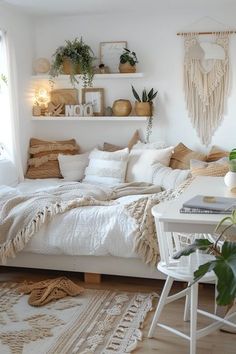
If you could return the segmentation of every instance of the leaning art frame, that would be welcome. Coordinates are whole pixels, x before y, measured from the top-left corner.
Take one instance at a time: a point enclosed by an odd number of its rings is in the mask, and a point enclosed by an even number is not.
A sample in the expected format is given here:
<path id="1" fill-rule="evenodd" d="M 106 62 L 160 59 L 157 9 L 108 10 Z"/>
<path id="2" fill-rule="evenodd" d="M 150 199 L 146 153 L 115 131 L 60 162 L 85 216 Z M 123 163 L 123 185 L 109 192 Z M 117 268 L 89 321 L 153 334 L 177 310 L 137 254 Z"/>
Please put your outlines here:
<path id="1" fill-rule="evenodd" d="M 82 104 L 86 104 L 91 103 L 93 107 L 93 115 L 96 116 L 103 116 L 104 114 L 104 101 L 105 103 L 104 96 L 104 88 L 83 88 L 82 91 Z"/>
<path id="2" fill-rule="evenodd" d="M 109 68 L 110 73 L 118 73 L 119 71 L 120 56 L 123 52 L 124 48 L 127 48 L 127 41 L 114 41 L 112 42 L 100 42 L 100 46 L 99 50 L 100 54 L 100 63 L 104 64 L 106 67 L 110 67 Z"/>

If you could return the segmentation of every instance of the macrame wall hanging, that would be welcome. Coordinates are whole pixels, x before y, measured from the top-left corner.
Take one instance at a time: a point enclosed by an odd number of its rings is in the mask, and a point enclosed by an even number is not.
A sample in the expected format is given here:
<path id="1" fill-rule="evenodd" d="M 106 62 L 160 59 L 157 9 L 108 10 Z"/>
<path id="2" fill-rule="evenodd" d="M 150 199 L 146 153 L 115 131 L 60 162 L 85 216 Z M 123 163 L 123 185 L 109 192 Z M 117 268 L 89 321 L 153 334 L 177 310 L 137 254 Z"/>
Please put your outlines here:
<path id="1" fill-rule="evenodd" d="M 213 135 L 221 123 L 223 119 L 228 94 L 229 82 L 229 35 L 235 31 L 224 31 L 220 32 L 211 32 L 177 33 L 184 36 L 185 55 L 184 60 L 184 86 L 186 103 L 190 119 L 202 143 L 206 146 L 210 144 Z M 201 42 L 198 37 L 202 34 L 208 35 L 208 41 Z"/>

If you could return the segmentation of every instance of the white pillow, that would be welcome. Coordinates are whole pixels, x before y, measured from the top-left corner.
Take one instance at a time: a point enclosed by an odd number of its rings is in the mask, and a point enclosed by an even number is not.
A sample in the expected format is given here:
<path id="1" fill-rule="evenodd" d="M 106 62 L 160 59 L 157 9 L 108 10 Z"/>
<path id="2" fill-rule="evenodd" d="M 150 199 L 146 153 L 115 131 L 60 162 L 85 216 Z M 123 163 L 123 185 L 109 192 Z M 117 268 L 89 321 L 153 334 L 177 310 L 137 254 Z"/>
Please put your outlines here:
<path id="1" fill-rule="evenodd" d="M 0 185 L 15 186 L 18 184 L 18 177 L 16 168 L 14 164 L 10 160 L 6 159 L 2 159 L 1 161 L 0 159 Z"/>
<path id="2" fill-rule="evenodd" d="M 145 182 L 152 183 L 152 176 L 153 172 L 152 165 L 160 161 L 164 165 L 169 166 L 171 156 L 173 152 L 174 147 L 169 147 L 164 149 L 132 149 L 129 156 L 127 171 L 126 178 L 126 182 Z"/>
<path id="3" fill-rule="evenodd" d="M 158 141 L 150 143 L 144 143 L 140 141 L 139 141 L 131 148 L 134 149 L 162 149 L 167 147 L 166 143 L 165 143 L 162 141 Z"/>
<path id="4" fill-rule="evenodd" d="M 61 173 L 64 179 L 68 181 L 81 181 L 84 177 L 85 168 L 88 166 L 89 161 L 88 157 L 89 153 L 84 153 L 86 154 L 72 155 L 67 155 L 59 154 L 58 157 L 59 165 Z"/>
<path id="5" fill-rule="evenodd" d="M 83 181 L 87 182 L 96 183 L 100 183 L 110 185 L 112 185 L 124 182 L 129 154 L 129 148 L 124 149 L 113 152 L 108 152 L 102 151 L 95 149 L 90 153 L 89 158 L 89 164 L 85 171 L 85 177 Z"/>
<path id="6" fill-rule="evenodd" d="M 189 177 L 191 176 L 191 174 L 190 170 L 188 170 L 172 169 L 171 167 L 167 167 L 161 164 L 162 163 L 156 163 L 158 164 L 153 165 L 153 172 L 152 183 L 161 187 L 165 189 L 174 189 Z"/>

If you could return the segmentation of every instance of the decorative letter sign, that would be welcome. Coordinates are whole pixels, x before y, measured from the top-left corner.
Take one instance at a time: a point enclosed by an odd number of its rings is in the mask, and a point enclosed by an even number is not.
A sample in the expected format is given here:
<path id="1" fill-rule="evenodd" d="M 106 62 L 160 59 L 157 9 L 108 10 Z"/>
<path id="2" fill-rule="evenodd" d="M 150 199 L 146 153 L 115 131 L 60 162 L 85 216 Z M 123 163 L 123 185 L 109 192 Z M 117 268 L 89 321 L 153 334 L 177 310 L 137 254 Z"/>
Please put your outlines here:
<path id="1" fill-rule="evenodd" d="M 91 103 L 86 103 L 88 104 L 70 105 L 65 105 L 65 114 L 67 117 L 74 116 L 92 116 L 93 114 L 93 108 Z"/>

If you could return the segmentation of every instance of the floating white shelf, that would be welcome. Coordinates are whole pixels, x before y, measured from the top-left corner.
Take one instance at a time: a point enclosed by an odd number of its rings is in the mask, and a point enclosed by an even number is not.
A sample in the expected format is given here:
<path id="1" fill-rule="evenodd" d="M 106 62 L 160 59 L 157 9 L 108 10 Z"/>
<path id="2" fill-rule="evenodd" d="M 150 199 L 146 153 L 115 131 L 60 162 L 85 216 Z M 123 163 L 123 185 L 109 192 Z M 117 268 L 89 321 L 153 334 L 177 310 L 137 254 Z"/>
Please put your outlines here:
<path id="1" fill-rule="evenodd" d="M 120 117 L 116 116 L 100 116 L 84 117 L 74 116 L 70 117 L 62 116 L 58 116 L 54 117 L 50 116 L 32 116 L 32 120 L 35 121 L 130 121 L 145 121 L 150 117 L 144 116 L 125 116 Z"/>
<path id="2" fill-rule="evenodd" d="M 94 77 L 95 80 L 100 79 L 115 79 L 136 78 L 140 78 L 144 76 L 144 74 L 142 73 L 109 73 L 107 74 L 95 74 Z M 50 78 L 50 76 L 45 74 L 46 75 L 32 75 L 32 79 L 35 80 L 49 80 Z M 59 76 L 54 79 L 56 80 L 69 80 L 69 75 L 59 75 Z M 82 75 L 78 75 L 79 77 Z"/>

